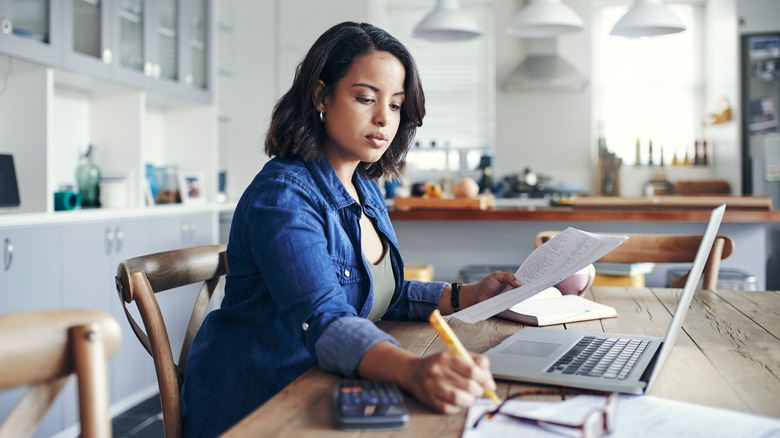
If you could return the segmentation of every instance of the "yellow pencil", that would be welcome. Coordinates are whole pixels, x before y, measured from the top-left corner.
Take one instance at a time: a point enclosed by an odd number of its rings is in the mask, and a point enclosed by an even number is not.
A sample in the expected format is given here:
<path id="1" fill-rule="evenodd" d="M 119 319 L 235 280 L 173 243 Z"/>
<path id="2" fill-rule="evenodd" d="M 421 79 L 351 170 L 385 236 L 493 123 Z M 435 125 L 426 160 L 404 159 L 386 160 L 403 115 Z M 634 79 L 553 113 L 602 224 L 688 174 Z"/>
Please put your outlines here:
<path id="1" fill-rule="evenodd" d="M 454 333 L 451 328 L 443 318 L 437 308 L 429 317 L 429 321 L 445 343 L 447 347 L 455 352 L 460 356 L 472 363 L 474 363 L 472 358 Z M 499 405 L 500 401 L 495 392 L 491 390 L 485 389 L 485 395 L 490 399 Z"/>

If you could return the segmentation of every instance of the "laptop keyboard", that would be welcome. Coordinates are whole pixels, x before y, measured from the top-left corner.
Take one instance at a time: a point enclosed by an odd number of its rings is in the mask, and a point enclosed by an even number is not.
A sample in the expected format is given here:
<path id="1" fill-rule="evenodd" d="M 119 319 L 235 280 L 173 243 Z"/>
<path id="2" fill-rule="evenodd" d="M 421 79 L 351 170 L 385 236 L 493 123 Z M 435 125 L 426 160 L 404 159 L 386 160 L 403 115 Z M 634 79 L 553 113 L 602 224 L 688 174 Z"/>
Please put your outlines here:
<path id="1" fill-rule="evenodd" d="M 555 373 L 581 375 L 611 379 L 625 380 L 651 341 L 612 337 L 606 338 L 599 338 L 592 336 L 585 336 L 553 365 L 546 372 Z"/>

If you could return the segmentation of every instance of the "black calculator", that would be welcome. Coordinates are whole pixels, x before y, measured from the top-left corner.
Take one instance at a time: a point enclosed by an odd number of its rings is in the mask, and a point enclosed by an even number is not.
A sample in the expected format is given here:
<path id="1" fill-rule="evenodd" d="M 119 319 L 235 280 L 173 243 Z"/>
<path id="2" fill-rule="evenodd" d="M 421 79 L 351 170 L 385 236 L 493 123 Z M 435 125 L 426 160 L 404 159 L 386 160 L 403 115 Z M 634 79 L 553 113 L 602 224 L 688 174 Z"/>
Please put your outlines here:
<path id="1" fill-rule="evenodd" d="M 409 415 L 404 402 L 402 393 L 396 384 L 389 382 L 385 382 L 362 380 L 344 380 L 336 385 L 334 393 L 334 407 L 337 424 L 342 429 L 368 429 L 401 428 L 407 425 L 409 420 Z"/>

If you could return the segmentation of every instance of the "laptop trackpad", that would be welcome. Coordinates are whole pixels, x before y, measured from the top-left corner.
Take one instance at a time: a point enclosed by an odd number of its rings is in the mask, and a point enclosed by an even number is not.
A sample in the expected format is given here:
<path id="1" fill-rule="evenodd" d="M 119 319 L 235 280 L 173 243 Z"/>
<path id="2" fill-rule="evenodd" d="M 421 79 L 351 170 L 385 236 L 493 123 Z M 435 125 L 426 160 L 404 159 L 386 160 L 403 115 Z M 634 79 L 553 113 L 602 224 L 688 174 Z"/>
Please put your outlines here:
<path id="1" fill-rule="evenodd" d="M 508 345 L 501 353 L 510 354 L 515 354 L 527 356 L 544 357 L 549 355 L 559 348 L 561 344 L 517 340 Z"/>

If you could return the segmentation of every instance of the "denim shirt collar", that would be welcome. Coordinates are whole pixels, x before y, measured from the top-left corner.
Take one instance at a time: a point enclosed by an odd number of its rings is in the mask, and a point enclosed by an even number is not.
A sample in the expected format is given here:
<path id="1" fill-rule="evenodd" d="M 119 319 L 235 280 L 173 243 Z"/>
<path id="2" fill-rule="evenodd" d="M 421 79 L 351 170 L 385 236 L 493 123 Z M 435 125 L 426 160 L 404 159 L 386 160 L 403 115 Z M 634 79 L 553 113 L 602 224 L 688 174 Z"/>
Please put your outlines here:
<path id="1" fill-rule="evenodd" d="M 341 209 L 354 204 L 359 212 L 359 207 L 354 199 L 347 191 L 327 158 L 324 155 L 320 158 L 305 162 L 315 181 L 320 188 L 323 196 L 334 209 Z M 370 216 L 375 217 L 382 210 L 371 196 L 366 196 L 371 181 L 356 172 L 353 178 L 353 182 L 360 197 L 363 204 L 363 208 L 368 212 Z"/>

